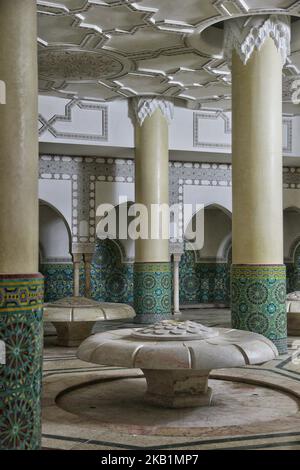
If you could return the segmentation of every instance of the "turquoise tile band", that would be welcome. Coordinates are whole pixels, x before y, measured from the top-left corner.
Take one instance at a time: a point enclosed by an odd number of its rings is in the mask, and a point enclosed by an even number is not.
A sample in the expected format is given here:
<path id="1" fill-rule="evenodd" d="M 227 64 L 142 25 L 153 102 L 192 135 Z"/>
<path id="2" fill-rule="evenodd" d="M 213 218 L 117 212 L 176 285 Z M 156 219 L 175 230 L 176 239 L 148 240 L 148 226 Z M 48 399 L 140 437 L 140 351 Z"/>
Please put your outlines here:
<path id="1" fill-rule="evenodd" d="M 287 352 L 287 325 L 286 302 L 286 267 L 283 265 L 232 265 L 231 272 L 231 306 L 232 324 L 233 328 L 259 333 L 272 340 L 281 354 Z"/>
<path id="2" fill-rule="evenodd" d="M 171 265 L 168 261 L 163 263 L 135 263 L 134 268 L 134 307 L 136 314 L 135 322 L 139 323 L 151 323 L 172 317 L 171 316 L 171 292 L 172 286 Z"/>

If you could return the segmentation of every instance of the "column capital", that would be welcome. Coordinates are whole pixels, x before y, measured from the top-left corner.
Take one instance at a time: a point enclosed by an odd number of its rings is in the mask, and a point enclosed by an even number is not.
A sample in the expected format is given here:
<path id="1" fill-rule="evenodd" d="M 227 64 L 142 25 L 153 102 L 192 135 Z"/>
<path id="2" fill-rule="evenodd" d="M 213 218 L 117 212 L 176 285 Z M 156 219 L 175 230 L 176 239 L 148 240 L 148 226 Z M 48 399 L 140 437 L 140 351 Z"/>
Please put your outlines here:
<path id="1" fill-rule="evenodd" d="M 82 255 L 83 257 L 82 253 L 73 253 L 72 255 L 73 259 L 73 263 L 75 264 L 77 263 L 81 263 L 82 261 Z"/>
<path id="2" fill-rule="evenodd" d="M 224 34 L 224 58 L 231 64 L 233 49 L 237 52 L 241 60 L 245 65 L 252 55 L 255 49 L 259 50 L 262 46 L 267 38 L 272 38 L 276 47 L 282 58 L 283 65 L 284 65 L 290 53 L 290 43 L 291 37 L 290 18 L 285 15 L 258 15 L 255 16 L 239 18 L 225 21 Z"/>
<path id="3" fill-rule="evenodd" d="M 141 126 L 147 117 L 151 117 L 157 109 L 159 109 L 169 124 L 170 124 L 173 119 L 174 113 L 174 105 L 172 100 L 167 99 L 160 97 L 136 97 L 131 100 L 132 113 L 136 122 Z"/>
<path id="4" fill-rule="evenodd" d="M 72 246 L 72 253 L 74 254 L 78 253 L 82 254 L 89 253 L 94 254 L 96 245 L 95 243 L 81 242 L 79 243 L 73 243 Z"/>
<path id="5" fill-rule="evenodd" d="M 178 264 L 181 260 L 182 254 L 184 253 L 173 253 L 172 256 L 173 256 L 173 260 L 174 262 L 178 262 Z"/>

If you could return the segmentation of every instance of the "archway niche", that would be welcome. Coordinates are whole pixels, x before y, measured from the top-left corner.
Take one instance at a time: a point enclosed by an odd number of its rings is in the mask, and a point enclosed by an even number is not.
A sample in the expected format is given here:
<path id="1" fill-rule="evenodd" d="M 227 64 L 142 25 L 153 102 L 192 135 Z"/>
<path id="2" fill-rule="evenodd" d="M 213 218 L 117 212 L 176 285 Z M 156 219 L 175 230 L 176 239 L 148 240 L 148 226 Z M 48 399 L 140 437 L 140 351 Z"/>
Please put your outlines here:
<path id="1" fill-rule="evenodd" d="M 54 301 L 72 295 L 73 291 L 73 269 L 71 251 L 71 232 L 68 223 L 60 211 L 45 201 L 41 200 L 39 202 L 39 269 L 45 278 L 45 302 Z"/>
<path id="2" fill-rule="evenodd" d="M 202 217 L 198 218 L 204 224 L 203 237 L 203 243 L 194 245 L 189 241 L 185 239 L 185 250 L 180 263 L 180 306 L 202 305 L 220 307 L 229 306 L 230 300 L 230 276 L 231 254 L 231 214 L 227 209 L 217 204 L 211 204 L 199 210 L 203 211 Z M 195 213 L 188 225 L 192 224 L 196 228 L 194 221 L 199 214 Z"/>
<path id="3" fill-rule="evenodd" d="M 91 286 L 92 298 L 98 301 L 105 302 L 112 302 L 133 304 L 133 265 L 135 253 L 134 246 L 134 241 L 128 238 L 124 233 L 127 232 L 128 226 L 133 218 L 126 215 L 133 202 L 129 201 L 113 207 L 113 213 L 108 213 L 108 218 L 112 217 L 116 217 L 116 233 L 111 233 L 108 226 L 106 231 L 98 234 L 96 245 L 91 268 Z"/>
<path id="4" fill-rule="evenodd" d="M 284 257 L 287 270 L 287 293 L 300 290 L 300 208 L 292 206 L 285 209 L 283 214 L 284 226 Z"/>

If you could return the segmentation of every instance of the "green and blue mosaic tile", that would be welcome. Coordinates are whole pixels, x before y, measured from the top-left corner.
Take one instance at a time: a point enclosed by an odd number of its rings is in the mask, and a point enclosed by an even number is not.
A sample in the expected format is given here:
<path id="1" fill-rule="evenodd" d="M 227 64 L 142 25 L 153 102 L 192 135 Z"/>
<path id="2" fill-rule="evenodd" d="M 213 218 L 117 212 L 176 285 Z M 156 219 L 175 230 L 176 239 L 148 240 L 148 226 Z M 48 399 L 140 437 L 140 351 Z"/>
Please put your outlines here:
<path id="1" fill-rule="evenodd" d="M 22 276 L 0 276 L 0 338 L 5 344 L 6 355 L 4 364 L 0 364 L 0 449 L 25 450 L 32 450 L 40 448 L 41 438 L 41 403 L 42 358 L 43 336 L 43 317 L 42 313 L 43 301 L 43 279 L 41 275 Z"/>
<path id="2" fill-rule="evenodd" d="M 134 308 L 137 315 L 135 319 L 137 323 L 151 323 L 165 319 L 170 317 L 172 308 L 171 299 L 172 280 L 171 269 L 171 264 L 168 262 L 161 262 L 148 263 L 135 263 L 134 268 Z"/>
<path id="3" fill-rule="evenodd" d="M 187 304 L 210 303 L 221 303 L 227 305 L 230 303 L 230 266 L 225 263 L 200 263 L 195 261 L 195 255 L 193 251 L 186 251 L 183 253 L 179 267 L 180 273 L 180 304 Z"/>
<path id="4" fill-rule="evenodd" d="M 280 352 L 285 352 L 287 347 L 287 326 L 286 303 L 286 267 L 283 265 L 232 265 L 231 296 L 231 305 L 232 327 L 243 330 L 251 331 L 262 334 L 274 342 Z"/>

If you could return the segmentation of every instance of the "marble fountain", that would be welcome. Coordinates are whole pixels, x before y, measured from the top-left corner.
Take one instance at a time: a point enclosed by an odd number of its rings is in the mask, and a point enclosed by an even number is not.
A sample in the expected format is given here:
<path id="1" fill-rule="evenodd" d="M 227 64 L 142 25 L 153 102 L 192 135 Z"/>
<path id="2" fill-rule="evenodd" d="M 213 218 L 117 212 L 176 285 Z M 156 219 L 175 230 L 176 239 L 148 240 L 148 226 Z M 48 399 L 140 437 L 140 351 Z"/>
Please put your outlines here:
<path id="1" fill-rule="evenodd" d="M 126 304 L 102 302 L 98 302 L 94 300 L 84 297 L 74 296 L 64 298 L 53 302 L 45 304 L 44 311 L 44 321 L 52 323 L 56 329 L 57 335 L 57 342 L 59 346 L 73 347 L 77 347 L 91 334 L 93 327 L 97 321 L 120 320 L 131 319 L 135 317 L 135 312 L 133 308 Z"/>
<path id="2" fill-rule="evenodd" d="M 287 312 L 288 330 L 288 334 L 292 336 L 300 336 L 300 291 L 296 291 L 287 295 Z"/>
<path id="3" fill-rule="evenodd" d="M 147 387 L 145 398 L 148 403 L 167 408 L 178 408 L 207 406 L 211 403 L 212 390 L 208 385 L 208 379 L 211 370 L 237 367 L 248 365 L 259 364 L 272 360 L 278 356 L 278 351 L 272 342 L 260 334 L 227 328 L 211 328 L 192 321 L 186 321 L 164 320 L 164 321 L 142 328 L 115 330 L 93 335 L 86 339 L 80 346 L 77 352 L 78 359 L 91 363 L 137 369 L 141 369 L 146 379 Z"/>

